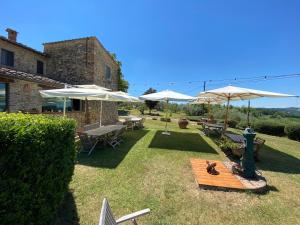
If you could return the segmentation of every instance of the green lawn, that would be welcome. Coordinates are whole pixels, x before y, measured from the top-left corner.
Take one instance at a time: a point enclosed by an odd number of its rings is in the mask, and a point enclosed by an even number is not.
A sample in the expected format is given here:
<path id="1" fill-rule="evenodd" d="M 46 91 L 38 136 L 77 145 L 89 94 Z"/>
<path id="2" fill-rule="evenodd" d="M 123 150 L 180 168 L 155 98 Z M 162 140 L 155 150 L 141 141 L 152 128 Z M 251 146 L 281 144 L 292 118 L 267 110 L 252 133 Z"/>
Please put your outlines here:
<path id="1" fill-rule="evenodd" d="M 70 186 L 70 192 L 63 207 L 60 219 L 56 224 L 71 224 L 94 225 L 98 223 L 100 208 L 104 197 L 108 198 L 112 209 L 117 217 L 147 207 L 151 208 L 151 214 L 140 219 L 140 224 L 156 225 L 161 224 L 179 225 L 222 224 L 300 224 L 300 143 L 283 138 L 261 135 L 266 141 L 266 145 L 261 154 L 261 161 L 257 166 L 268 180 L 269 190 L 266 194 L 260 195 L 245 193 L 199 190 L 194 180 L 189 161 L 190 157 L 225 160 L 226 158 L 216 145 L 207 137 L 200 136 L 197 126 L 188 126 L 191 128 L 181 131 L 175 123 L 169 123 L 172 131 L 172 136 L 162 136 L 161 131 L 164 127 L 164 123 L 159 121 L 147 120 L 145 125 L 146 129 L 127 132 L 124 137 L 124 143 L 116 150 L 109 148 L 98 149 L 89 157 L 83 154 L 79 155 L 72 182 Z"/>

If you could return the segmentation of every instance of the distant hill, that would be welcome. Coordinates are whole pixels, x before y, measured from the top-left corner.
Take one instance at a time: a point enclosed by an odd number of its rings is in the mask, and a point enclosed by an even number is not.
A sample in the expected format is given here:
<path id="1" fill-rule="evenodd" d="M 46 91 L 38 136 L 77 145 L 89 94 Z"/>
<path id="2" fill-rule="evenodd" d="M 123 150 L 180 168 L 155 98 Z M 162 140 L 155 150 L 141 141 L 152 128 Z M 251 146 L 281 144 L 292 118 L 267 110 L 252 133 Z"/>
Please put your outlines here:
<path id="1" fill-rule="evenodd" d="M 292 107 L 288 107 L 290 108 L 256 108 L 259 110 L 265 111 L 269 111 L 274 113 L 275 112 L 280 112 L 284 113 L 289 116 L 291 116 L 300 117 L 300 108 Z"/>

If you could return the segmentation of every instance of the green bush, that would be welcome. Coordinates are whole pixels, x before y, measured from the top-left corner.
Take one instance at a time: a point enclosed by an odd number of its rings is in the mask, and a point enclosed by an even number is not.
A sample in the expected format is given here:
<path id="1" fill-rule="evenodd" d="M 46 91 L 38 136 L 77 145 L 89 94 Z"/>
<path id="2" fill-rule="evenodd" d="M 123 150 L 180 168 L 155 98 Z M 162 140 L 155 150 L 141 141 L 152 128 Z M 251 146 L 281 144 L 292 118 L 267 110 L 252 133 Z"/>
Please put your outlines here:
<path id="1" fill-rule="evenodd" d="M 25 224 L 46 224 L 50 223 L 56 212 L 65 194 L 68 190 L 68 185 L 71 180 L 74 168 L 75 152 L 74 138 L 75 124 L 74 120 L 57 117 L 48 117 L 40 115 L 12 114 L 0 113 L 0 212 L 1 224 L 6 225 L 16 224 L 20 225 Z"/>
<path id="2" fill-rule="evenodd" d="M 248 127 L 248 122 L 243 120 L 241 121 L 237 124 L 237 128 L 242 129 L 244 129 Z"/>
<path id="3" fill-rule="evenodd" d="M 171 122 L 171 119 L 169 118 L 162 117 L 161 116 L 160 121 L 167 122 Z"/>
<path id="4" fill-rule="evenodd" d="M 232 120 L 228 120 L 227 125 L 228 123 L 228 126 L 232 128 L 236 128 L 236 127 L 238 123 L 238 121 Z"/>
<path id="5" fill-rule="evenodd" d="M 201 117 L 199 116 L 186 116 L 186 117 L 188 120 L 197 122 L 201 120 Z"/>
<path id="6" fill-rule="evenodd" d="M 295 140 L 300 141 L 300 124 L 290 124 L 285 126 L 285 132 L 288 137 L 289 138 L 293 140 Z"/>
<path id="7" fill-rule="evenodd" d="M 118 116 L 128 116 L 129 115 L 129 111 L 127 110 L 122 109 L 118 109 Z"/>
<path id="8" fill-rule="evenodd" d="M 230 150 L 231 152 L 231 150 L 239 147 L 239 144 L 235 143 L 230 140 L 229 141 L 226 137 L 224 140 L 223 138 L 219 144 L 219 147 L 224 151 L 226 151 Z"/>
<path id="9" fill-rule="evenodd" d="M 265 120 L 259 120 L 254 123 L 253 127 L 255 131 L 266 134 L 278 136 L 282 136 L 285 134 L 284 131 L 285 125 L 280 123 L 281 122 L 277 122 Z"/>

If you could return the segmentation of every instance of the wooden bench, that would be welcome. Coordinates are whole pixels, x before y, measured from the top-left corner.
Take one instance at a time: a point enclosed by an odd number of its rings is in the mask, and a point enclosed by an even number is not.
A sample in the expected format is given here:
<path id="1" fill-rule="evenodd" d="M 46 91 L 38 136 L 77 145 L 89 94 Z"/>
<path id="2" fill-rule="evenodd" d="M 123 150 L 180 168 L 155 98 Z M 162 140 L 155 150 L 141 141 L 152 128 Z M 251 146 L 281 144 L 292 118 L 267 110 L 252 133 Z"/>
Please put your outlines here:
<path id="1" fill-rule="evenodd" d="M 235 149 L 232 150 L 232 153 L 237 156 L 240 157 L 243 155 L 245 146 L 245 139 L 243 135 L 229 133 L 227 132 L 223 135 L 235 143 L 238 143 L 242 145 L 239 148 Z M 260 150 L 263 146 L 265 142 L 265 140 L 261 138 L 257 137 L 254 140 L 254 157 L 255 161 L 259 161 L 259 152 Z"/>

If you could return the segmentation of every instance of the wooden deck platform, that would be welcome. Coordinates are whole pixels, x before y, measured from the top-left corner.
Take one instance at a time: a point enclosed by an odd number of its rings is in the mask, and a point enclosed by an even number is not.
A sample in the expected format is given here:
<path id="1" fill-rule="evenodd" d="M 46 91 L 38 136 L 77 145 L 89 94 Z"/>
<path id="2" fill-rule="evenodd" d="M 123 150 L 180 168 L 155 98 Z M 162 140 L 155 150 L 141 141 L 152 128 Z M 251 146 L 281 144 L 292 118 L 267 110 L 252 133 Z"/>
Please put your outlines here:
<path id="1" fill-rule="evenodd" d="M 209 162 L 217 162 L 216 169 L 219 173 L 219 175 L 212 175 L 208 173 L 206 169 L 207 165 L 206 160 L 196 159 L 190 159 L 194 175 L 199 186 L 199 187 L 206 188 L 224 189 L 245 190 L 245 187 L 237 177 L 233 174 L 231 172 L 221 161 L 213 160 L 209 160 Z"/>

